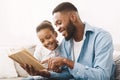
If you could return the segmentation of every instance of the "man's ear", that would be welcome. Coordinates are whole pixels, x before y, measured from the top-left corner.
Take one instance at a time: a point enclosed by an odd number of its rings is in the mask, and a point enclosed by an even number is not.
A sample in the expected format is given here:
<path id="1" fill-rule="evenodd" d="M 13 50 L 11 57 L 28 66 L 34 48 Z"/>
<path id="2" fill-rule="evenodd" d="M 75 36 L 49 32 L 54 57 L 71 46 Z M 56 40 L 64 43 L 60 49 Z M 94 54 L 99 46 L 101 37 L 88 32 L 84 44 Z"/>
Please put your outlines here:
<path id="1" fill-rule="evenodd" d="M 72 22 L 76 22 L 77 19 L 76 16 L 75 12 L 71 12 L 70 15 L 70 19 Z"/>

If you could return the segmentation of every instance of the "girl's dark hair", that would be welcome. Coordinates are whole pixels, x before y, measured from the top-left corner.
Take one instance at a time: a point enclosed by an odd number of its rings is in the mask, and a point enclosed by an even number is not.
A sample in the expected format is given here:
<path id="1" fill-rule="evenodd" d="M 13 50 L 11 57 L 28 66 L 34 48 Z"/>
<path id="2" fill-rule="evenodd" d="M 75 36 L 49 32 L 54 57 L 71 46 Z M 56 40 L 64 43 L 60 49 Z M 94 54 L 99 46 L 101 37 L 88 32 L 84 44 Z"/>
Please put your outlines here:
<path id="1" fill-rule="evenodd" d="M 55 31 L 53 27 L 51 22 L 47 20 L 42 21 L 37 27 L 36 30 L 37 34 L 40 30 L 45 29 L 46 29 L 46 28 L 51 30 L 53 33 Z"/>
<path id="2" fill-rule="evenodd" d="M 53 14 L 57 12 L 68 11 L 78 11 L 76 7 L 71 3 L 69 2 L 62 2 L 62 3 L 55 7 L 52 13 Z"/>

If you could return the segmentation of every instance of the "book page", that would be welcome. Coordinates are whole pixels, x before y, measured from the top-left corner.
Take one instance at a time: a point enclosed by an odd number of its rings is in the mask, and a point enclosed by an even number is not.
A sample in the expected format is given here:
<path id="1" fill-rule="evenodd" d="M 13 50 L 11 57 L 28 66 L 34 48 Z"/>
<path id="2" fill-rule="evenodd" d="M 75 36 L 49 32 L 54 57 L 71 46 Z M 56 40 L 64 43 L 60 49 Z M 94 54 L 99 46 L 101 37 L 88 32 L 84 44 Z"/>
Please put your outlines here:
<path id="1" fill-rule="evenodd" d="M 23 64 L 25 64 L 32 65 L 35 70 L 38 71 L 46 68 L 34 57 L 33 56 L 31 53 L 28 53 L 30 52 L 25 49 L 23 49 L 21 50 L 16 51 L 9 55 L 9 57 L 17 62 L 22 65 Z"/>

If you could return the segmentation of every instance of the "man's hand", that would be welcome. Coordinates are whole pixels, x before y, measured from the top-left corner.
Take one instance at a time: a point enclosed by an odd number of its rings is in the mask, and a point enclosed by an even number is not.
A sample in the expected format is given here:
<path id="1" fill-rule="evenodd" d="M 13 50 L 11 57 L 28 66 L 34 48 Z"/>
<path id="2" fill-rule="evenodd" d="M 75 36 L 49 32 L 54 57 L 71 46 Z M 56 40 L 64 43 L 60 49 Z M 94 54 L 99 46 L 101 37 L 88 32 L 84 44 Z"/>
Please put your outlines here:
<path id="1" fill-rule="evenodd" d="M 74 65 L 74 62 L 66 58 L 60 57 L 53 57 L 55 58 L 50 58 L 47 60 L 40 62 L 42 63 L 46 63 L 47 61 L 48 65 L 48 69 L 50 70 L 54 70 L 52 71 L 58 72 L 59 71 L 61 66 L 65 65 L 71 68 L 72 69 Z"/>
<path id="2" fill-rule="evenodd" d="M 30 75 L 38 75 L 49 78 L 50 76 L 50 74 L 47 69 L 36 71 L 33 67 L 33 66 L 25 64 L 23 65 L 19 65 L 26 70 Z"/>

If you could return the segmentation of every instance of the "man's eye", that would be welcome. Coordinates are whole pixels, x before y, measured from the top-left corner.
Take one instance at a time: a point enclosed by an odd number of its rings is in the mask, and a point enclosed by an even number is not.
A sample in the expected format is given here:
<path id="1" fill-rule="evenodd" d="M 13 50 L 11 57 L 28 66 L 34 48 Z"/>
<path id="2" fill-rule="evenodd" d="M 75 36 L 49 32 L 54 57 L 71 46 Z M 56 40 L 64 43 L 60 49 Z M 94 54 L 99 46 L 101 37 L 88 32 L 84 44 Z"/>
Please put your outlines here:
<path id="1" fill-rule="evenodd" d="M 57 21 L 59 22 L 56 22 L 56 26 L 61 25 L 61 21 Z"/>
<path id="2" fill-rule="evenodd" d="M 61 22 L 56 23 L 59 25 L 61 25 Z"/>

